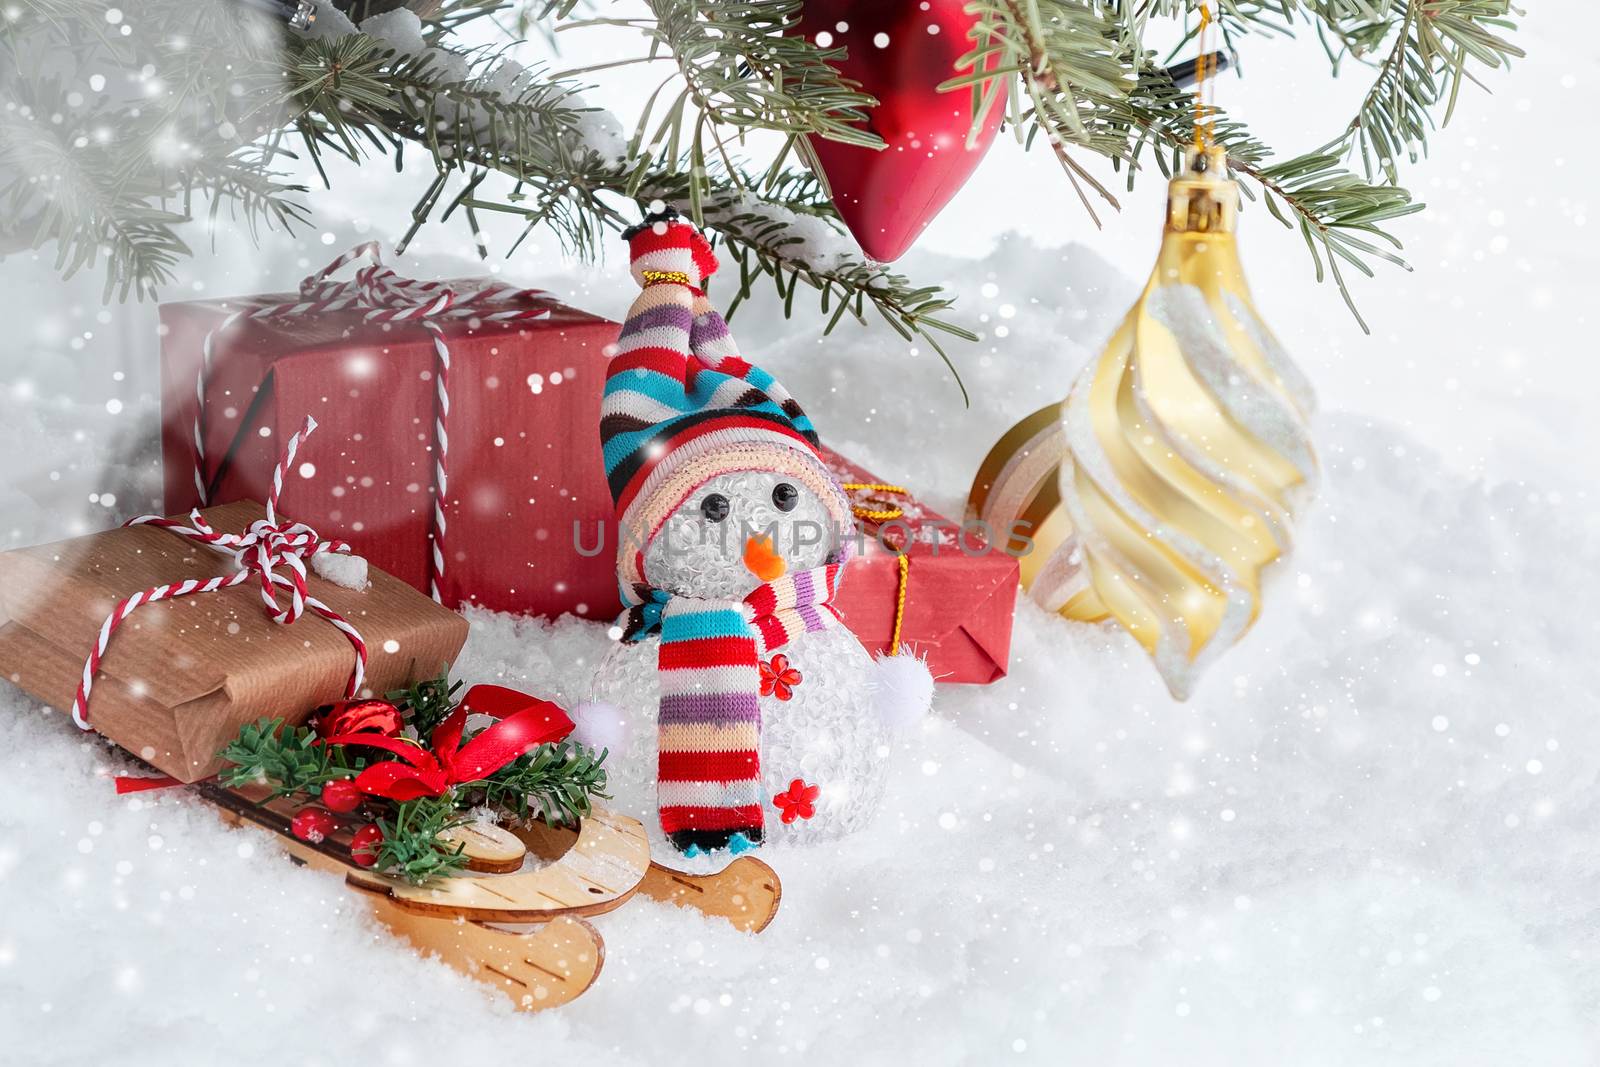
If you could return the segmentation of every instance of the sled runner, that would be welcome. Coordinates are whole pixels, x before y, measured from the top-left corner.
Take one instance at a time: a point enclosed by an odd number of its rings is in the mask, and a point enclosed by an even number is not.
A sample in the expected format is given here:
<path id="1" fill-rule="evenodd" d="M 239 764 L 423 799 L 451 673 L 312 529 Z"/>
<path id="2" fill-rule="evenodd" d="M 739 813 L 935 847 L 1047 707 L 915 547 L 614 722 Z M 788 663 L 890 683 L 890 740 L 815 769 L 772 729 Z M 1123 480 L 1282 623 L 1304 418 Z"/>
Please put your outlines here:
<path id="1" fill-rule="evenodd" d="M 776 916 L 782 889 L 775 871 L 755 857 L 740 856 L 715 875 L 692 875 L 652 862 L 644 826 L 634 819 L 598 808 L 574 830 L 537 825 L 515 828 L 468 825 L 451 832 L 469 860 L 468 870 L 418 887 L 353 864 L 347 830 L 315 843 L 295 838 L 289 827 L 295 804 L 287 799 L 259 803 L 268 790 L 232 789 L 204 781 L 191 787 L 233 824 L 252 823 L 277 833 L 296 863 L 344 876 L 347 886 L 367 903 L 378 920 L 418 948 L 477 980 L 506 991 L 521 1010 L 534 1011 L 570 1002 L 594 984 L 604 961 L 602 936 L 586 919 L 622 907 L 635 893 L 725 919 L 739 929 L 756 934 Z"/>

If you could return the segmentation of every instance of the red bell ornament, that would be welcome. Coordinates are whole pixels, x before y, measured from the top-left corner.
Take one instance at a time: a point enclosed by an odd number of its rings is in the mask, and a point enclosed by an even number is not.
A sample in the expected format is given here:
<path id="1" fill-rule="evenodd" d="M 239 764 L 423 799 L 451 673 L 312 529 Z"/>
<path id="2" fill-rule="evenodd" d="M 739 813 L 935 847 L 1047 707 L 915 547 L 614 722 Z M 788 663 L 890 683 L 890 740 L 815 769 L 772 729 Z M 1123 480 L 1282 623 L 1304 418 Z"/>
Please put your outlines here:
<path id="1" fill-rule="evenodd" d="M 315 724 L 318 735 L 322 738 L 364 732 L 372 732 L 387 737 L 399 736 L 404 726 L 403 718 L 398 708 L 389 701 L 377 699 L 361 699 L 337 702 L 318 717 Z"/>
<path id="2" fill-rule="evenodd" d="M 1001 81 L 971 147 L 967 142 L 982 95 L 967 87 L 940 92 L 937 86 L 971 69 L 956 64 L 973 46 L 972 31 L 978 20 L 963 10 L 967 0 L 807 0 L 797 32 L 823 47 L 846 47 L 847 58 L 829 62 L 879 101 L 863 124 L 886 143 L 880 150 L 809 137 L 809 145 L 830 190 L 836 210 L 869 258 L 885 263 L 900 257 L 969 179 L 996 136 L 1005 108 L 1005 82 Z"/>

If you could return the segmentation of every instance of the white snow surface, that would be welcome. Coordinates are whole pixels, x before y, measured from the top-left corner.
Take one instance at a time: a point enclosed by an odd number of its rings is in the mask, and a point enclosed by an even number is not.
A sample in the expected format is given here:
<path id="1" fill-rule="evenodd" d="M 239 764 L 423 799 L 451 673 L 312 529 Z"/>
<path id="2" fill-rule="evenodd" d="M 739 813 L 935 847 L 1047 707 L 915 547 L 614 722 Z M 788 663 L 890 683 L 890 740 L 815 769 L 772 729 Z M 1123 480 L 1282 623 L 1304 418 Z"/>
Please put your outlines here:
<path id="1" fill-rule="evenodd" d="M 940 686 L 928 721 L 898 740 L 882 810 L 870 829 L 832 845 L 763 850 L 785 884 L 781 915 L 761 936 L 641 899 L 595 921 L 608 946 L 600 981 L 573 1005 L 530 1017 L 379 931 L 335 879 L 293 868 L 264 833 L 230 829 L 179 791 L 116 797 L 103 774 L 121 765 L 68 721 L 0 683 L 0 1062 L 33 1065 L 554 1063 L 725 1064 L 1465 1065 L 1588 1064 L 1600 1059 L 1600 871 L 1595 601 L 1600 595 L 1591 289 L 1600 261 L 1585 233 L 1596 160 L 1592 145 L 1525 163 L 1559 137 L 1522 113 L 1556 114 L 1596 85 L 1596 60 L 1535 10 L 1525 45 L 1548 56 L 1468 102 L 1418 174 L 1431 211 L 1403 229 L 1418 272 L 1356 286 L 1375 336 L 1357 335 L 1331 289 L 1312 285 L 1299 241 L 1248 209 L 1242 238 L 1260 309 L 1316 385 L 1325 405 L 1314 426 L 1326 479 L 1254 630 L 1177 705 L 1131 639 L 1019 605 L 1010 676 L 989 687 Z M 982 344 L 950 347 L 976 400 L 967 412 L 933 353 L 846 323 L 824 341 L 811 311 L 785 322 L 767 296 L 744 305 L 732 324 L 745 352 L 782 376 L 835 447 L 954 515 L 983 451 L 1012 420 L 1059 396 L 1126 307 L 1138 281 L 1122 263 L 1154 260 L 1155 211 L 1139 199 L 1093 243 L 1117 246 L 1117 269 L 1041 220 L 1047 239 L 993 238 L 972 198 L 940 220 L 940 249 L 965 210 L 976 234 L 963 254 L 914 253 L 905 271 L 953 287 Z M 158 507 L 156 316 L 149 306 L 101 308 L 98 277 L 55 281 L 47 252 L 0 263 L 10 331 L 0 362 L 0 547 L 86 533 Z M 190 241 L 200 252 L 167 296 L 281 290 L 357 240 L 399 230 L 422 174 L 395 177 L 378 163 L 366 182 L 340 170 L 317 231 L 252 247 L 237 231 Z M 548 623 L 474 613 L 463 678 L 509 684 L 576 705 L 610 645 L 603 626 L 570 619 Z M 633 296 L 618 256 L 591 272 L 528 244 L 505 273 L 615 317 Z M 473 273 L 461 231 L 432 226 L 402 267 L 424 278 Z M 1002 143 L 990 163 L 1021 169 Z"/>
<path id="2" fill-rule="evenodd" d="M 8 687 L 0 702 L 0 1026 L 25 1063 L 201 1063 L 225 1044 L 231 1063 L 307 1063 L 406 1063 L 521 1053 L 613 1063 L 976 1062 L 1035 1055 L 1088 1063 L 1580 1063 L 1595 1046 L 1595 773 L 1591 599 L 1599 562 L 1591 505 L 1564 506 L 1541 484 L 1487 484 L 1450 471 L 1416 438 L 1355 412 L 1330 412 L 1317 425 L 1328 479 L 1293 561 L 1278 571 L 1263 620 L 1182 705 L 1173 704 L 1131 639 L 1019 606 L 1010 676 L 991 687 L 939 687 L 933 717 L 899 744 L 883 809 L 870 830 L 832 846 L 765 850 L 785 882 L 781 916 L 761 937 L 644 900 L 598 919 L 608 958 L 598 985 L 570 1007 L 530 1018 L 378 932 L 334 879 L 292 868 L 263 833 L 224 829 L 208 810 L 177 792 L 113 796 L 103 747 Z M 49 394 L 4 393 L 0 438 L 15 461 L 0 497 L 13 544 L 79 532 L 141 509 L 154 489 L 153 410 L 108 412 L 40 384 Z M 844 435 L 843 447 L 953 506 L 974 463 L 973 443 L 1037 400 L 1002 383 L 1000 360 L 974 377 L 994 409 L 963 416 L 975 429 L 955 435 L 917 406 L 948 408 L 947 384 L 872 354 L 872 335 L 844 333 L 806 364 L 776 353 L 801 397 L 816 397 L 847 362 L 860 393 L 916 397 Z M 475 613 L 461 677 L 512 684 L 576 705 L 610 644 L 604 626 L 569 619 L 552 624 Z M 1056 313 L 1036 307 L 1017 316 L 1008 365 L 1076 362 L 1087 348 L 1061 342 Z M 1013 278 L 1099 268 L 1082 249 L 1051 252 L 1012 242 L 971 272 Z M 1121 311 L 1108 294 L 1071 334 L 1087 337 Z M 823 426 L 839 425 L 843 393 L 812 406 Z M 118 501 L 78 515 L 90 486 Z"/>

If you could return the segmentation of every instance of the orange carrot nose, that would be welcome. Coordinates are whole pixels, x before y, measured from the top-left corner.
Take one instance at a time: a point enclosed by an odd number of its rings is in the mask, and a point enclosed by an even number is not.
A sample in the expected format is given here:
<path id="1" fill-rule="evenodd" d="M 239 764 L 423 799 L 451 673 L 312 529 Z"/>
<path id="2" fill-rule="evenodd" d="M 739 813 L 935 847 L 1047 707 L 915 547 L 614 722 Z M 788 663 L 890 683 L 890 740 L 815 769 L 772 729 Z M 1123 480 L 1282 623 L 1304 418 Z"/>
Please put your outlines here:
<path id="1" fill-rule="evenodd" d="M 786 562 L 774 549 L 772 536 L 765 536 L 753 536 L 747 539 L 743 554 L 743 562 L 749 570 L 764 582 L 774 581 L 786 573 Z"/>

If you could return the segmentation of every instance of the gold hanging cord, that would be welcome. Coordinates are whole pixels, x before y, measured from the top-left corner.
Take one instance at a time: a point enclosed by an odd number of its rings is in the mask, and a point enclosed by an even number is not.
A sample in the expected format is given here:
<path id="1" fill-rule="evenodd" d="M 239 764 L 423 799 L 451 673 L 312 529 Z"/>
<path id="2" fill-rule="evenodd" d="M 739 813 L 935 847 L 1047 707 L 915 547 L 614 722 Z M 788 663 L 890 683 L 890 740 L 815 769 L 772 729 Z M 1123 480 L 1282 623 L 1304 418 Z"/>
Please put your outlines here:
<path id="1" fill-rule="evenodd" d="M 1198 53 L 1196 66 L 1194 140 L 1195 149 L 1201 153 L 1214 139 L 1214 108 L 1211 103 L 1214 99 L 1214 87 L 1212 83 L 1215 63 L 1211 58 L 1211 41 L 1213 22 L 1209 3 L 1202 2 L 1200 6 L 1200 23 L 1198 35 Z"/>

